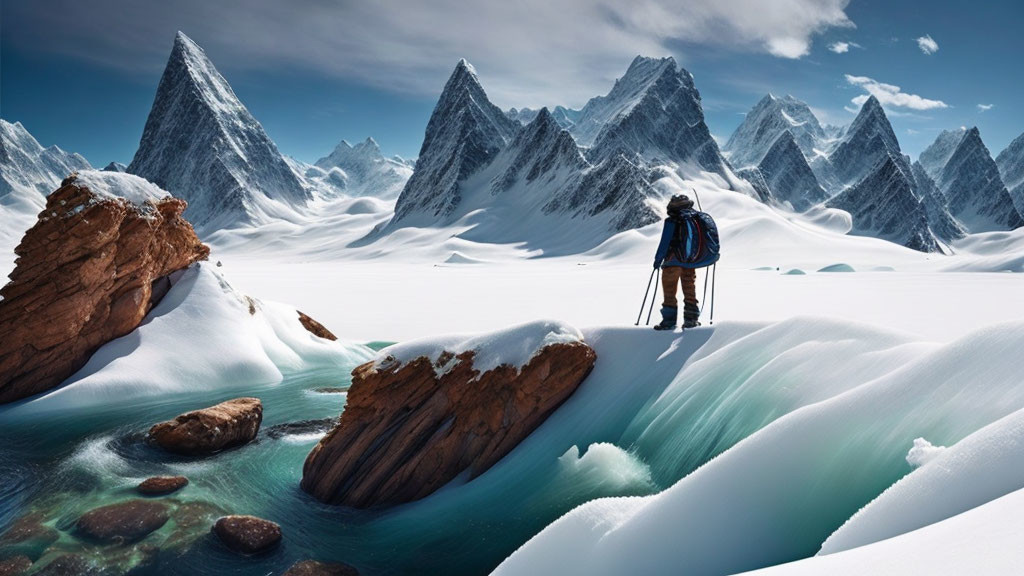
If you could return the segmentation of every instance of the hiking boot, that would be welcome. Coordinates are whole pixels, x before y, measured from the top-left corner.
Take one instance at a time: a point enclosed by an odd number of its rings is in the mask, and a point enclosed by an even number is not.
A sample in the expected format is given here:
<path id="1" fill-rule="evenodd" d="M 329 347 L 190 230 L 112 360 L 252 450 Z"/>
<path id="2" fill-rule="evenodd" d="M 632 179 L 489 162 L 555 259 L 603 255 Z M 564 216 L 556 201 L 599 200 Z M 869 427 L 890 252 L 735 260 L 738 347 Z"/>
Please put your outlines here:
<path id="1" fill-rule="evenodd" d="M 663 318 L 660 324 L 654 326 L 654 330 L 672 330 L 676 328 L 678 312 L 678 308 L 668 307 L 661 307 L 661 313 Z"/>
<path id="2" fill-rule="evenodd" d="M 701 326 L 701 323 L 697 319 L 693 318 L 689 318 L 684 320 L 683 328 L 686 329 L 695 328 Z"/>

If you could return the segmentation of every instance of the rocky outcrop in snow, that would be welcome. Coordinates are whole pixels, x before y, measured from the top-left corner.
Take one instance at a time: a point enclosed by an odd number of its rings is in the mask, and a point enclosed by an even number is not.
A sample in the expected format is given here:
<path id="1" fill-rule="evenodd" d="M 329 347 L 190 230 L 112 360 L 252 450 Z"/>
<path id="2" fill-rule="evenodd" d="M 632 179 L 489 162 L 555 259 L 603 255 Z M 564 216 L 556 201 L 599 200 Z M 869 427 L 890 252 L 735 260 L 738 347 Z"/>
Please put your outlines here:
<path id="1" fill-rule="evenodd" d="M 454 339 L 412 342 L 383 350 L 376 360 L 355 368 L 345 410 L 337 427 L 321 440 L 306 459 L 301 487 L 324 502 L 362 508 L 396 504 L 424 498 L 463 473 L 470 481 L 490 468 L 524 439 L 576 390 L 593 366 L 597 356 L 576 330 L 563 325 L 540 322 L 465 341 Z"/>
<path id="2" fill-rule="evenodd" d="M 807 104 L 789 95 L 781 98 L 768 94 L 747 113 L 744 120 L 734 132 L 723 149 L 732 165 L 741 168 L 758 165 L 784 132 L 789 132 L 797 145 L 805 157 L 814 157 L 816 148 L 822 148 L 822 143 L 827 137 L 820 123 Z"/>
<path id="3" fill-rule="evenodd" d="M 948 243 L 954 240 L 962 238 L 967 234 L 967 229 L 950 214 L 945 196 L 938 188 L 919 162 L 915 162 L 911 167 L 915 188 L 926 210 L 929 225 L 936 237 Z"/>
<path id="4" fill-rule="evenodd" d="M 923 204 L 914 192 L 912 176 L 903 170 L 900 162 L 888 155 L 862 180 L 829 200 L 825 205 L 849 212 L 853 218 L 853 233 L 886 239 L 923 252 L 934 252 L 940 250 L 937 241 L 929 226 L 927 212 Z"/>
<path id="5" fill-rule="evenodd" d="M 181 217 L 187 203 L 135 176 L 108 172 L 88 171 L 69 177 L 47 199 L 46 208 L 16 249 L 17 266 L 10 276 L 10 282 L 0 292 L 0 361 L 0 403 L 9 402 L 54 388 L 86 363 L 92 353 L 104 343 L 133 331 L 169 288 L 166 276 L 208 256 L 209 249 L 198 240 L 190 224 Z"/>
<path id="6" fill-rule="evenodd" d="M 294 172 L 260 125 L 241 102 L 201 48 L 179 31 L 160 83 L 137 151 L 127 172 L 143 177 L 189 202 L 188 217 L 202 232 L 260 222 L 269 217 L 283 217 L 293 214 L 295 208 L 304 205 L 312 196 L 300 175 Z"/>
<path id="7" fill-rule="evenodd" d="M 999 154 L 995 160 L 1003 181 L 1009 191 L 1019 212 L 1024 216 L 1024 133 L 1016 138 Z"/>
<path id="8" fill-rule="evenodd" d="M 415 216 L 424 216 L 433 223 L 451 217 L 457 210 L 462 198 L 460 186 L 465 179 L 488 164 L 514 137 L 519 125 L 489 101 L 472 65 L 461 59 L 445 86 L 429 121 L 414 172 L 398 199 L 395 210 L 395 223 Z"/>
<path id="9" fill-rule="evenodd" d="M 945 196 L 951 213 L 972 232 L 1013 229 L 1024 225 L 1024 218 L 1018 210 L 1000 176 L 998 167 L 981 139 L 979 130 L 975 128 L 942 132 L 934 143 L 920 155 L 919 162 Z"/>
<path id="10" fill-rule="evenodd" d="M 413 172 L 412 168 L 403 160 L 386 158 L 382 155 L 378 144 L 371 137 L 354 146 L 343 140 L 328 156 L 318 159 L 314 166 L 322 172 L 314 176 L 328 180 L 330 185 L 343 190 L 348 196 L 372 196 L 384 199 L 392 199 L 398 196 Z M 307 171 L 307 176 L 314 175 Z"/>

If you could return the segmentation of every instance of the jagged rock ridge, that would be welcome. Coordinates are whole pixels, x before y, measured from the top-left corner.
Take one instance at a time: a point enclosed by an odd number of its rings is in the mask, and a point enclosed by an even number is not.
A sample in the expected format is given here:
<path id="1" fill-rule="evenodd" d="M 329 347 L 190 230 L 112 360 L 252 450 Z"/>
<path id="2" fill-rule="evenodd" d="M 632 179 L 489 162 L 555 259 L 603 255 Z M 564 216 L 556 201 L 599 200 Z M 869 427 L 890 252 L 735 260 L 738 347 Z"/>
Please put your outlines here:
<path id="1" fill-rule="evenodd" d="M 281 217 L 294 213 L 294 208 L 303 206 L 312 196 L 302 178 L 289 165 L 260 125 L 244 106 L 201 48 L 179 31 L 157 91 L 138 149 L 127 171 L 140 176 L 189 201 L 189 218 L 203 231 L 261 222 L 268 217 Z"/>
<path id="2" fill-rule="evenodd" d="M 921 154 L 919 162 L 945 196 L 951 213 L 972 232 L 1013 229 L 1024 225 L 1024 221 L 1000 176 L 998 167 L 981 139 L 979 129 L 975 128 L 942 132 L 932 145 Z"/>
<path id="3" fill-rule="evenodd" d="M 753 107 L 731 136 L 723 149 L 732 165 L 741 168 L 758 165 L 780 136 L 785 132 L 789 132 L 804 156 L 809 158 L 815 156 L 815 151 L 827 137 L 820 123 L 807 104 L 789 95 L 779 99 L 769 93 Z"/>

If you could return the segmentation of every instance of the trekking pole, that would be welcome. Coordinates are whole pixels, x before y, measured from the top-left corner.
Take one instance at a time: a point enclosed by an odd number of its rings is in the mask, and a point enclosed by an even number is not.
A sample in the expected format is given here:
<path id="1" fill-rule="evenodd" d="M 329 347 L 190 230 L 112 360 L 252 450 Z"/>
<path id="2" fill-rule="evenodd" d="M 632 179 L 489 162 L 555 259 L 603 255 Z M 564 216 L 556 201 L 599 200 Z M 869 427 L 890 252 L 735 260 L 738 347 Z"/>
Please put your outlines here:
<path id="1" fill-rule="evenodd" d="M 715 279 L 717 267 L 717 263 L 713 264 L 712 277 L 712 282 L 711 305 L 711 309 L 710 316 L 709 325 L 713 325 L 714 308 L 715 298 Z"/>
<path id="2" fill-rule="evenodd" d="M 658 269 L 654 269 L 651 274 L 645 293 L 644 297 L 638 316 L 635 326 L 639 326 L 639 323 L 642 316 L 642 312 L 644 307 L 646 307 L 647 299 L 648 294 L 650 290 L 651 284 L 653 281 L 655 273 Z"/>
<path id="3" fill-rule="evenodd" d="M 646 325 L 649 325 L 651 317 L 653 311 L 653 307 L 656 299 L 657 291 L 657 284 L 656 282 L 654 293 L 651 300 L 649 311 L 646 323 Z M 659 282 L 660 284 L 660 267 L 657 271 L 658 275 Z"/>
<path id="4" fill-rule="evenodd" d="M 707 291 L 709 272 L 708 267 L 705 267 L 705 279 L 703 293 L 701 303 L 700 313 L 702 313 L 704 308 L 706 304 Z"/>
<path id="5" fill-rule="evenodd" d="M 703 212 L 699 198 L 699 196 L 695 188 L 691 188 L 691 189 L 694 193 L 696 200 L 697 200 L 698 208 L 701 212 Z"/>

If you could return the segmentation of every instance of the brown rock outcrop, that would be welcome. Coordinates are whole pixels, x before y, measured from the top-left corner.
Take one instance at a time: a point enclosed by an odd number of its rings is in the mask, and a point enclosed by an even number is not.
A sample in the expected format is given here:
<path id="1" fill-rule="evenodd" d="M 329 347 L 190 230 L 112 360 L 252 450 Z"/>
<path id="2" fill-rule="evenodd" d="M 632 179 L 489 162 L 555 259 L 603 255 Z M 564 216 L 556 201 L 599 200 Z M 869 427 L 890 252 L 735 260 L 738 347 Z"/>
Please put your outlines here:
<path id="1" fill-rule="evenodd" d="M 147 436 L 152 442 L 168 451 L 188 455 L 197 455 L 213 453 L 228 448 L 248 443 L 256 437 L 262 421 L 263 407 L 259 398 L 237 398 L 206 408 L 182 414 L 172 420 L 159 423 L 153 426 Z"/>
<path id="2" fill-rule="evenodd" d="M 151 496 L 165 495 L 176 491 L 188 485 L 189 481 L 185 476 L 157 476 L 146 479 L 137 486 L 136 490 L 141 494 Z"/>
<path id="3" fill-rule="evenodd" d="M 324 326 L 301 311 L 297 311 L 300 322 L 306 330 L 318 337 L 336 342 L 337 337 Z"/>
<path id="4" fill-rule="evenodd" d="M 164 503 L 147 500 L 131 500 L 94 509 L 82 515 L 77 522 L 76 527 L 79 534 L 88 539 L 103 542 L 132 542 L 143 538 L 152 532 L 162 527 L 169 519 L 168 507 Z"/>
<path id="5" fill-rule="evenodd" d="M 180 216 L 187 205 L 183 200 L 167 197 L 136 204 L 128 200 L 91 192 L 74 174 L 48 197 L 46 208 L 15 250 L 18 260 L 9 283 L 0 290 L 0 403 L 6 403 L 52 389 L 80 368 L 100 346 L 135 329 L 168 289 L 164 277 L 208 256 L 209 248 L 200 242 L 189 223 Z"/>
<path id="6" fill-rule="evenodd" d="M 245 554 L 254 554 L 268 550 L 278 544 L 282 537 L 280 526 L 273 522 L 252 516 L 240 515 L 231 515 L 219 519 L 211 529 L 229 549 Z"/>
<path id="7" fill-rule="evenodd" d="M 355 567 L 341 563 L 326 563 L 310 560 L 305 560 L 293 564 L 282 576 L 359 576 L 359 572 Z"/>
<path id="8" fill-rule="evenodd" d="M 473 368 L 474 352 L 443 353 L 435 364 L 424 356 L 396 367 L 369 363 L 356 367 L 341 421 L 311 452 L 305 463 L 301 488 L 324 502 L 362 508 L 406 502 L 425 497 L 468 469 L 470 479 L 480 475 L 512 450 L 570 396 L 589 373 L 596 359 L 595 351 L 581 342 L 550 344 L 539 351 L 522 369 L 504 364 L 482 374 Z"/>

